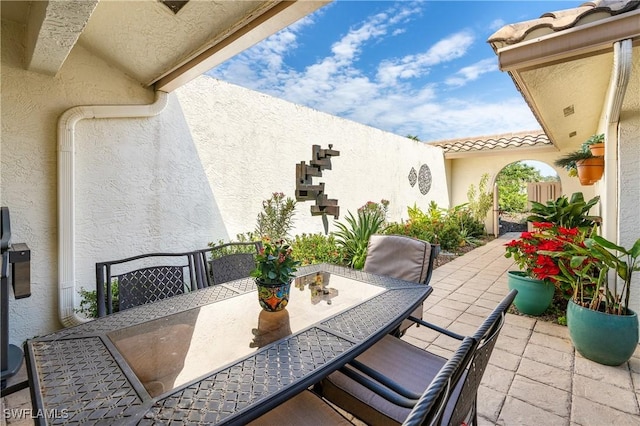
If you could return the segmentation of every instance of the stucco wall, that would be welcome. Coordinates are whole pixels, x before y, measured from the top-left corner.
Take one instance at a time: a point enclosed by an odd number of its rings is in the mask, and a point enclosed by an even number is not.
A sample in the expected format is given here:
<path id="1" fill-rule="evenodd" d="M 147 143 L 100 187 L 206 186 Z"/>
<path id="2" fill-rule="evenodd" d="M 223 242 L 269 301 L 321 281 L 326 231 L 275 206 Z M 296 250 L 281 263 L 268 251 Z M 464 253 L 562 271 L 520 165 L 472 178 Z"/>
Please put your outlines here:
<path id="1" fill-rule="evenodd" d="M 457 205 L 467 202 L 467 191 L 472 184 L 477 188 L 483 173 L 490 174 L 490 189 L 494 185 L 497 174 L 506 166 L 514 162 L 530 160 L 542 161 L 554 168 L 560 179 L 563 194 L 569 195 L 578 191 L 582 192 L 587 200 L 595 196 L 595 186 L 581 186 L 577 177 L 569 177 L 566 170 L 554 166 L 553 162 L 565 152 L 534 152 L 516 151 L 509 154 L 488 154 L 471 157 L 458 158 L 450 160 L 451 178 L 450 190 L 451 194 L 451 205 Z M 493 232 L 493 225 L 489 219 L 487 225 L 488 234 Z"/>
<path id="2" fill-rule="evenodd" d="M 10 299 L 10 340 L 18 344 L 26 338 L 52 331 L 60 327 L 58 320 L 57 263 L 57 146 L 56 129 L 58 117 L 70 107 L 81 104 L 104 103 L 147 103 L 153 100 L 153 93 L 141 87 L 121 73 L 79 47 L 74 49 L 63 68 L 55 78 L 27 71 L 22 68 L 23 46 L 23 27 L 2 20 L 2 97 L 1 184 L 0 203 L 10 208 L 13 243 L 26 242 L 31 250 L 31 297 L 18 300 Z M 101 186 L 95 186 L 89 190 L 98 197 Z M 95 138 L 105 138 L 105 134 L 91 134 Z"/>
<path id="3" fill-rule="evenodd" d="M 633 54 L 635 59 L 630 81 L 624 100 L 620 119 L 618 139 L 619 183 L 619 241 L 622 246 L 629 248 L 640 238 L 640 59 L 640 48 L 634 48 Z M 637 312 L 640 312 L 640 272 L 635 272 L 631 293 L 631 308 Z"/>
<path id="4" fill-rule="evenodd" d="M 282 192 L 293 198 L 295 194 L 295 165 L 304 160 L 308 165 L 311 158 L 311 146 L 315 144 L 327 149 L 330 143 L 341 155 L 332 158 L 332 170 L 324 170 L 322 178 L 314 178 L 313 183 L 325 182 L 325 193 L 339 201 L 342 221 L 347 211 L 354 212 L 368 201 L 390 200 L 390 220 L 407 218 L 407 207 L 416 203 L 425 209 L 432 199 L 442 206 L 449 206 L 442 150 L 418 142 L 261 94 L 205 76 L 202 76 L 178 90 L 177 94 L 208 179 L 209 188 L 218 204 L 225 228 L 211 230 L 211 237 L 226 239 L 255 228 L 257 215 L 262 209 L 261 202 L 275 192 Z M 322 218 L 310 216 L 311 201 L 298 203 L 292 234 L 323 232 Z M 411 187 L 408 176 L 413 167 L 417 172 L 425 163 L 431 169 L 432 184 L 429 192 L 424 196 L 416 185 Z M 332 217 L 329 217 L 330 230 L 334 229 Z"/>
<path id="5" fill-rule="evenodd" d="M 76 210 L 76 287 L 95 288 L 95 262 L 151 251 L 176 251 L 206 246 L 207 242 L 233 238 L 238 233 L 253 230 L 262 201 L 278 190 L 294 197 L 296 163 L 310 160 L 312 144 L 331 145 L 342 153 L 333 159 L 333 169 L 313 182 L 325 182 L 327 195 L 340 201 L 341 217 L 368 201 L 391 200 L 390 218 L 395 221 L 406 215 L 407 205 L 427 206 L 430 200 L 449 205 L 441 150 L 205 77 L 170 95 L 167 108 L 159 116 L 141 119 L 86 119 L 76 125 Z M 22 69 L 22 27 L 2 21 L 2 161 L 0 203 L 12 210 L 12 242 L 26 242 L 31 248 L 32 297 L 10 301 L 10 342 L 17 344 L 31 337 L 58 329 L 57 122 L 63 112 L 77 105 L 106 104 L 147 104 L 153 102 L 153 93 L 77 45 L 56 77 L 43 76 Z M 293 233 L 322 231 L 322 219 L 309 216 L 310 202 L 300 203 Z M 408 175 L 412 166 L 417 170 L 426 163 L 430 167 L 433 183 L 427 195 L 409 185 Z"/>

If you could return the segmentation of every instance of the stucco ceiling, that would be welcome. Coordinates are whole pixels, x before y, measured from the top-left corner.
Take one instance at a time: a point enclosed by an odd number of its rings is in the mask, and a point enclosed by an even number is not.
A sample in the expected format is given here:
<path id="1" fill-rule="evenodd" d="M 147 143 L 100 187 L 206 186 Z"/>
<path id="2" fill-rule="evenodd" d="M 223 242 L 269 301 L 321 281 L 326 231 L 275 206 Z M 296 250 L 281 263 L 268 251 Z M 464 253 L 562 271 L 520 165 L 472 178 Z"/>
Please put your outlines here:
<path id="1" fill-rule="evenodd" d="M 303 17 L 330 1 L 328 0 L 283 1 L 279 0 L 253 1 L 228 1 L 190 0 L 176 13 L 158 0 L 123 1 L 119 0 L 45 1 L 8 1 L 2 0 L 2 18 L 25 24 L 26 41 L 25 68 L 50 75 L 56 75 L 71 50 L 77 44 L 97 55 L 144 85 L 155 85 L 157 89 L 169 91 Z"/>

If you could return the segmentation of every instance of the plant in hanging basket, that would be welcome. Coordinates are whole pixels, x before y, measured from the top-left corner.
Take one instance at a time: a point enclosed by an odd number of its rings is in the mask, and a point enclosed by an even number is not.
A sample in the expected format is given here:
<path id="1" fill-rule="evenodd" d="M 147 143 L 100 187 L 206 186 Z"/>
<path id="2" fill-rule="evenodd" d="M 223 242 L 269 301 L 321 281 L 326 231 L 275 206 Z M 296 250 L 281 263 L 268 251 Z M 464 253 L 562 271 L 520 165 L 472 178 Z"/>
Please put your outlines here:
<path id="1" fill-rule="evenodd" d="M 583 150 L 589 149 L 593 156 L 604 156 L 604 134 L 602 133 L 600 134 L 595 134 L 585 141 L 582 146 Z"/>
<path id="2" fill-rule="evenodd" d="M 582 185 L 591 185 L 601 178 L 604 170 L 604 158 L 599 156 L 594 156 L 588 148 L 583 148 L 583 149 L 569 153 L 558 159 L 554 163 L 556 166 L 565 168 L 568 172 L 569 176 L 578 176 Z"/>

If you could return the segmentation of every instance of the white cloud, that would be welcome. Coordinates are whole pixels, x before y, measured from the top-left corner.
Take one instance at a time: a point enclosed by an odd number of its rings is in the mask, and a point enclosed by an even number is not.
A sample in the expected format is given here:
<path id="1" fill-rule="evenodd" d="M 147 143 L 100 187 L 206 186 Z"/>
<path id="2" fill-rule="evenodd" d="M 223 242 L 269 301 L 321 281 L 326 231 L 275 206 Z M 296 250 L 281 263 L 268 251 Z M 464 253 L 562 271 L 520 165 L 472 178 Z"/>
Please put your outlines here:
<path id="1" fill-rule="evenodd" d="M 442 87 L 459 87 L 479 78 L 483 74 L 497 70 L 496 60 L 492 58 L 481 60 L 439 80 L 433 75 L 469 54 L 476 38 L 470 30 L 458 31 L 430 45 L 425 39 L 423 50 L 399 57 L 384 58 L 378 63 L 373 76 L 359 66 L 359 60 L 368 47 L 405 32 L 409 21 L 420 15 L 424 3 L 397 3 L 384 12 L 373 15 L 359 25 L 353 27 L 342 37 L 333 43 L 328 54 L 305 68 L 295 69 L 287 64 L 287 56 L 293 54 L 299 47 L 299 34 L 315 24 L 318 15 L 313 14 L 271 37 L 208 73 L 215 77 L 325 112 L 401 135 L 413 134 L 425 141 L 508 132 L 539 127 L 525 103 L 516 96 L 505 101 L 476 99 L 470 100 L 472 92 L 465 87 L 464 99 L 442 98 L 443 94 Z M 425 75 L 432 79 L 426 82 Z"/>
<path id="2" fill-rule="evenodd" d="M 496 31 L 506 25 L 505 21 L 501 19 L 496 19 L 490 23 L 489 28 L 492 31 Z"/>
<path id="3" fill-rule="evenodd" d="M 461 69 L 454 75 L 445 80 L 445 84 L 452 86 L 459 87 L 477 79 L 481 75 L 490 72 L 498 71 L 497 58 L 487 58 Z"/>

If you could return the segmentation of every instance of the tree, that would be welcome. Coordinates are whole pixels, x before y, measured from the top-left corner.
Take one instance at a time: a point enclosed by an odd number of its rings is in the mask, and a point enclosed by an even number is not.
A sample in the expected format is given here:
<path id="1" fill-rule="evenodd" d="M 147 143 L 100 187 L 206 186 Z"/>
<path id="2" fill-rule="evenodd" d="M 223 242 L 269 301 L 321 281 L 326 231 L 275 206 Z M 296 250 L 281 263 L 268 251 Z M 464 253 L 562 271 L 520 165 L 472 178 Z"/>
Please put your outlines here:
<path id="1" fill-rule="evenodd" d="M 527 203 L 527 184 L 531 182 L 536 182 L 545 180 L 537 169 L 522 162 L 516 162 L 510 164 L 503 168 L 497 176 L 496 180 L 499 192 L 499 205 L 502 210 L 510 212 L 525 212 Z"/>

